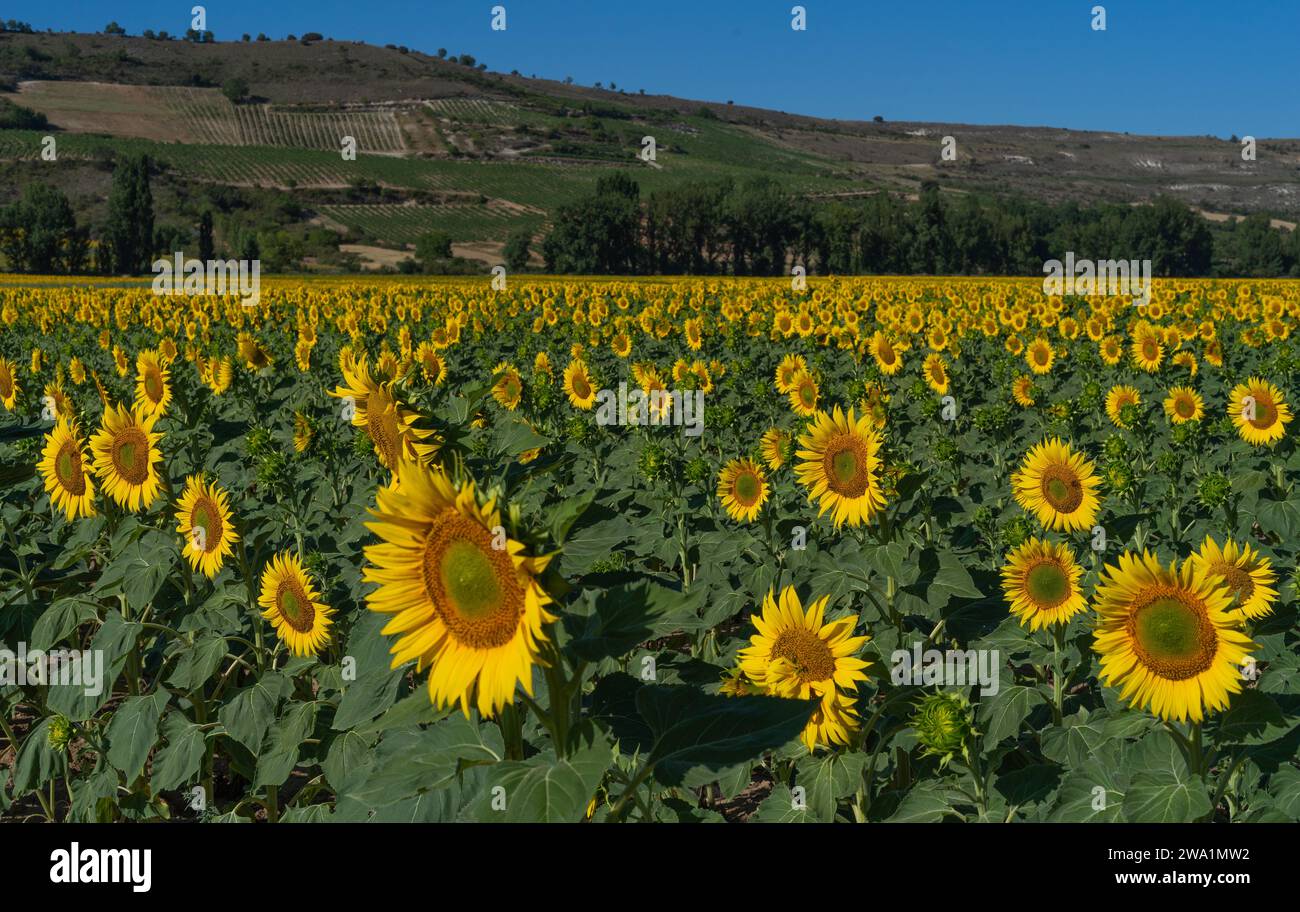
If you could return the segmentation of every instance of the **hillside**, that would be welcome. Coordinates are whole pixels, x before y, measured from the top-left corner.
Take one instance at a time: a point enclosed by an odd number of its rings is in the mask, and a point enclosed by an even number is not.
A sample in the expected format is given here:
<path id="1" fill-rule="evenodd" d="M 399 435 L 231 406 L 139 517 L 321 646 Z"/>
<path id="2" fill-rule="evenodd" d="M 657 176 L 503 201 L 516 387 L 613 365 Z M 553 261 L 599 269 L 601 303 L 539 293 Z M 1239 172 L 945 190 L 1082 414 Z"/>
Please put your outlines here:
<path id="1" fill-rule="evenodd" d="M 633 169 L 644 193 L 703 178 L 767 176 L 799 194 L 818 199 L 850 198 L 883 190 L 912 196 L 928 180 L 951 192 L 1020 193 L 1048 201 L 1139 203 L 1162 193 L 1177 196 L 1216 220 L 1263 210 L 1289 226 L 1300 214 L 1300 139 L 1258 139 L 1258 161 L 1242 162 L 1239 143 L 1208 137 L 1149 137 L 1034 127 L 826 120 L 709 101 L 592 88 L 489 71 L 413 50 L 339 41 L 245 41 L 202 43 L 109 35 L 0 33 L 0 75 L 8 100 L 46 116 L 58 139 L 58 163 L 40 160 L 42 132 L 0 131 L 0 195 L 12 200 L 27 180 L 42 179 L 64 188 L 79 210 L 97 216 L 107 196 L 108 162 L 117 150 L 147 152 L 164 171 L 157 194 L 162 222 L 189 220 L 197 197 L 220 187 L 302 232 L 327 229 L 372 263 L 386 259 L 376 248 L 402 249 L 433 228 L 450 232 L 462 254 L 493 261 L 508 233 L 523 228 L 538 232 L 554 207 L 588 192 L 599 176 L 615 168 Z M 233 78 L 247 83 L 247 98 L 233 104 L 219 88 Z M 357 160 L 347 162 L 338 150 L 345 135 L 356 139 Z M 957 139 L 957 161 L 941 161 L 942 137 Z M 656 161 L 638 158 L 645 136 L 656 138 Z"/>

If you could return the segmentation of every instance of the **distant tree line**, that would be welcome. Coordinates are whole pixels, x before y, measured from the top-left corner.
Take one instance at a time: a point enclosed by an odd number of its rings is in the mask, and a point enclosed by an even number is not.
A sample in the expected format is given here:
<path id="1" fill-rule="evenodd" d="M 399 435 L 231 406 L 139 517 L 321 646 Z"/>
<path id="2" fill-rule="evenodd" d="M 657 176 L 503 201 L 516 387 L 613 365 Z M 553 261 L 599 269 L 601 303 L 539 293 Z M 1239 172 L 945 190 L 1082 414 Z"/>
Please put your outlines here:
<path id="1" fill-rule="evenodd" d="M 1078 259 L 1150 259 L 1156 276 L 1300 276 L 1300 232 L 1274 228 L 1263 213 L 1215 227 L 1181 201 L 1163 195 L 1148 205 L 1046 203 L 1025 198 L 946 194 L 928 182 L 913 201 L 882 191 L 854 200 L 817 200 L 793 194 L 771 179 L 701 181 L 643 195 L 633 178 L 620 173 L 598 179 L 594 194 L 558 208 L 540 250 L 549 271 L 572 274 L 704 274 L 779 275 L 800 264 L 811 274 L 1041 275 L 1044 262 L 1073 252 Z"/>

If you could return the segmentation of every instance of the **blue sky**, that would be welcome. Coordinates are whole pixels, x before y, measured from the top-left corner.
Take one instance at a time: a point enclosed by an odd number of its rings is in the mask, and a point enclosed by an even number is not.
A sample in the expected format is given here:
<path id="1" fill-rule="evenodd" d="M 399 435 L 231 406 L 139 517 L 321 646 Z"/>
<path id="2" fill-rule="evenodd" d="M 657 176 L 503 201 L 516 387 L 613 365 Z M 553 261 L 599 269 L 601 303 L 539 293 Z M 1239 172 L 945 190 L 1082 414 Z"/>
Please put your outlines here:
<path id="1" fill-rule="evenodd" d="M 277 38 L 313 30 L 334 38 L 472 54 L 493 69 L 591 83 L 614 81 L 620 88 L 739 103 L 827 117 L 1038 125 L 1148 133 L 1300 137 L 1300 80 L 1295 69 L 1300 31 L 1300 4 L 1292 0 L 1116 0 L 892 0 L 805 0 L 807 31 L 792 31 L 790 0 L 563 0 L 318 0 L 208 0 L 208 26 L 221 41 L 260 31 Z M 97 31 L 114 19 L 134 35 L 147 28 L 184 32 L 194 0 L 125 0 L 113 2 L 9 2 L 0 14 L 57 30 Z M 497 2 L 507 7 L 507 31 L 490 30 L 491 9 Z M 1092 7 L 1099 2 L 1106 8 L 1106 32 L 1091 29 Z"/>

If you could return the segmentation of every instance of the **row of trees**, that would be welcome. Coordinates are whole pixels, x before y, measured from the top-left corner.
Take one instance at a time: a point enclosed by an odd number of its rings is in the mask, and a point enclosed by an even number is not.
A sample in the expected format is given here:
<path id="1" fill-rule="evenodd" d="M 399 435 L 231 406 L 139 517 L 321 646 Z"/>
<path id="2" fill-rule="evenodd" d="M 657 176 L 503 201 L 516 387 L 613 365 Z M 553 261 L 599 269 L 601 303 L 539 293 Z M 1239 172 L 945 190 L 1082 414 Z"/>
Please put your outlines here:
<path id="1" fill-rule="evenodd" d="M 854 201 L 820 201 L 794 195 L 770 179 L 692 183 L 642 196 L 638 184 L 625 174 L 600 178 L 593 195 L 559 208 L 541 250 L 549 271 L 576 274 L 697 274 L 778 275 L 799 264 L 811 274 L 955 274 L 1038 275 L 1048 259 L 1062 259 L 1068 250 L 1081 259 L 1151 259 L 1156 276 L 1300 276 L 1300 232 L 1274 229 L 1262 213 L 1215 228 L 1181 201 L 1164 196 L 1144 206 L 1049 204 L 1027 199 L 943 194 L 935 184 L 927 184 L 913 201 L 882 191 Z"/>

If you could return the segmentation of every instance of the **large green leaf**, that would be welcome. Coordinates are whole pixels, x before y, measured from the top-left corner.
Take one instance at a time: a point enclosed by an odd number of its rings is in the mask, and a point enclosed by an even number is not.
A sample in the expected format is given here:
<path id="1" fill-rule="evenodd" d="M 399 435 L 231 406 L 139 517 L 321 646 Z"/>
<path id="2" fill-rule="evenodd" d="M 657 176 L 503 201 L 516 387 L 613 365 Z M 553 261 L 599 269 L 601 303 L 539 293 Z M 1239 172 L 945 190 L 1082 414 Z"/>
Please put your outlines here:
<path id="1" fill-rule="evenodd" d="M 171 694 L 165 690 L 160 690 L 150 695 L 126 698 L 118 707 L 108 727 L 107 734 L 108 747 L 107 756 L 108 762 L 124 775 L 126 783 L 130 784 L 142 773 L 145 761 L 158 739 L 158 724 Z"/>

